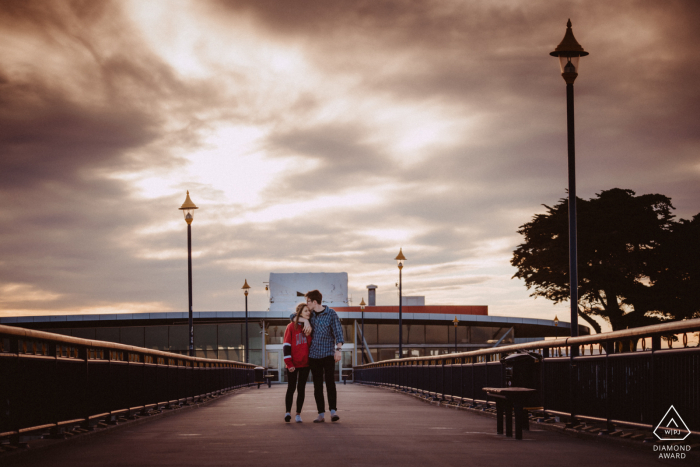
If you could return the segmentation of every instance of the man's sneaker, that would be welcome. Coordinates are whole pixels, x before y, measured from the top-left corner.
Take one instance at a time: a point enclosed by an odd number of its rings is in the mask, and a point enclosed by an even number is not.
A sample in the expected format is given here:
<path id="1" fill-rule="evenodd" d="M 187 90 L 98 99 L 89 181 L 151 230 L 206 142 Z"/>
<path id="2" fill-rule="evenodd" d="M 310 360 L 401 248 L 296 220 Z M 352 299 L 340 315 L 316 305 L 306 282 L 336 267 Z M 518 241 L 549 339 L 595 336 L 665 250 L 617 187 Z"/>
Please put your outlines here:
<path id="1" fill-rule="evenodd" d="M 334 413 L 333 415 L 332 413 L 331 420 L 333 422 L 335 422 L 339 420 L 339 416 L 338 415 Z"/>
<path id="2" fill-rule="evenodd" d="M 290 422 L 291 420 L 291 416 L 288 412 L 285 416 L 285 422 Z"/>
<path id="3" fill-rule="evenodd" d="M 314 418 L 313 423 L 321 423 L 325 422 L 325 420 L 324 416 L 320 415 L 315 419 Z"/>
<path id="4" fill-rule="evenodd" d="M 295 418 L 296 423 L 302 423 L 302 419 L 300 415 L 298 413 Z"/>

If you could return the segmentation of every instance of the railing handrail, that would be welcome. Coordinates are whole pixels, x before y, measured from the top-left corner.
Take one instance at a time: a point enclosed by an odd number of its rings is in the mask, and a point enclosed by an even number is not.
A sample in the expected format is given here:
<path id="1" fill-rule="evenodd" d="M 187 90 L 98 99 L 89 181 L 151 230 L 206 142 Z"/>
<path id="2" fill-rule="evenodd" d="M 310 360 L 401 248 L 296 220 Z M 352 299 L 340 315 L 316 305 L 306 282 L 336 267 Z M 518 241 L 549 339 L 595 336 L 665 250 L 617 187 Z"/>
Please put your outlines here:
<path id="1" fill-rule="evenodd" d="M 696 318 L 622 330 L 585 336 L 573 337 L 567 337 L 560 339 L 546 341 L 544 340 L 521 344 L 517 344 L 499 347 L 482 349 L 465 352 L 447 354 L 436 356 L 413 357 L 388 360 L 356 366 L 355 368 L 370 368 L 389 363 L 404 363 L 420 361 L 429 361 L 480 356 L 524 350 L 535 350 L 597 343 L 622 340 L 638 337 L 647 337 L 668 335 L 683 332 L 690 332 L 700 330 L 700 318 Z"/>
<path id="2" fill-rule="evenodd" d="M 0 325 L 0 336 L 14 336 L 20 338 L 54 342 L 55 343 L 121 351 L 167 358 L 175 358 L 194 362 L 211 363 L 233 363 L 244 367 L 255 368 L 256 365 L 236 361 L 204 358 L 185 355 L 140 347 L 105 341 L 95 340 L 62 335 L 49 332 L 4 325 Z"/>

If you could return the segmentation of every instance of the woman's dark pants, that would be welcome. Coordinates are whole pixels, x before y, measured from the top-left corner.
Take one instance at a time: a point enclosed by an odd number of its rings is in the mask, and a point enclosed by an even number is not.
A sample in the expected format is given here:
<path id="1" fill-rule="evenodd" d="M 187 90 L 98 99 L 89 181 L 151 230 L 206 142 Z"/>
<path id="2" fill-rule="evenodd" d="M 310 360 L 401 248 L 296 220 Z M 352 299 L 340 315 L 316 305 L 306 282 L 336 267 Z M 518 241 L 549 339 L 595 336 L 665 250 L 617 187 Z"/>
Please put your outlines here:
<path id="1" fill-rule="evenodd" d="M 290 414 L 292 406 L 294 392 L 296 387 L 297 393 L 296 413 L 301 413 L 305 397 L 305 390 L 310 368 L 308 367 L 304 367 L 302 368 L 296 368 L 295 372 L 290 372 L 287 369 L 288 380 L 288 384 L 285 401 L 286 403 L 286 412 Z"/>
<path id="2" fill-rule="evenodd" d="M 329 410 L 337 410 L 336 404 L 337 400 L 335 381 L 335 361 L 333 355 L 318 359 L 309 358 L 309 363 L 311 370 L 314 386 L 314 395 L 317 406 L 318 413 L 325 413 L 325 403 L 323 391 L 323 383 L 325 378 L 326 388 L 328 394 Z"/>

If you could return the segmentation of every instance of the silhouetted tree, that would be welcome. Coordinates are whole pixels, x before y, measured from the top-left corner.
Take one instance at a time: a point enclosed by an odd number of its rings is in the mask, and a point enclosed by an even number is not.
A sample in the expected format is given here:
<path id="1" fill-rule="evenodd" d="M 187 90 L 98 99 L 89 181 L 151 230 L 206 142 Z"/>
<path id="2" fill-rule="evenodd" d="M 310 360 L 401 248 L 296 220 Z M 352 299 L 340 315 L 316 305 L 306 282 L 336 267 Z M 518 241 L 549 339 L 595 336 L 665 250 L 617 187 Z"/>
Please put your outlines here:
<path id="1" fill-rule="evenodd" d="M 700 213 L 689 220 L 681 219 L 679 223 L 674 223 L 672 232 L 668 239 L 660 247 L 653 263 L 650 277 L 653 283 L 653 297 L 657 300 L 656 307 L 665 311 L 676 319 L 700 318 Z"/>
<path id="2" fill-rule="evenodd" d="M 634 191 L 615 188 L 598 193 L 595 198 L 589 200 L 577 199 L 578 233 L 579 315 L 599 333 L 601 328 L 592 317 L 599 316 L 609 322 L 614 330 L 640 326 L 698 315 L 698 290 L 700 251 L 698 231 L 700 223 L 697 216 L 691 221 L 673 222 L 671 198 L 657 194 L 635 196 Z M 521 226 L 518 232 L 525 237 L 525 242 L 516 248 L 511 262 L 518 270 L 514 277 L 523 279 L 528 289 L 533 288 L 532 296 L 542 296 L 557 303 L 569 300 L 568 213 L 568 201 L 562 198 L 556 206 L 546 206 L 547 213 L 535 215 L 532 221 Z"/>

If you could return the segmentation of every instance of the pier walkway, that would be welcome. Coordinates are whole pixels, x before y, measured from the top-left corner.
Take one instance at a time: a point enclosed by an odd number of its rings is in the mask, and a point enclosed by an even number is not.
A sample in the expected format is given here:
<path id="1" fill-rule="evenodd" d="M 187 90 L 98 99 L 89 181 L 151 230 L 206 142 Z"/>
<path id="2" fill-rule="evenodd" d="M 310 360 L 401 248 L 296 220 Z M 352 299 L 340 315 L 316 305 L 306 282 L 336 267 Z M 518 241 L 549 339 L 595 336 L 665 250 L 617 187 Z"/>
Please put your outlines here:
<path id="1" fill-rule="evenodd" d="M 3 466 L 69 466 L 73 467 L 148 466 L 285 466 L 384 466 L 492 466 L 541 467 L 574 465 L 578 467 L 688 465 L 696 460 L 659 460 L 651 445 L 627 445 L 573 437 L 562 433 L 534 429 L 525 432 L 523 441 L 496 435 L 496 420 L 466 411 L 438 408 L 409 396 L 378 388 L 351 384 L 338 386 L 340 422 L 335 423 L 313 424 L 315 409 L 312 384 L 308 385 L 302 424 L 283 423 L 285 385 L 276 385 L 271 388 L 245 388 L 203 406 L 138 424 L 130 424 L 104 433 L 91 435 L 46 447 L 4 457 L 0 461 Z"/>

